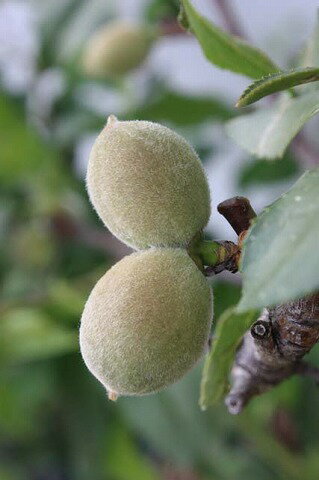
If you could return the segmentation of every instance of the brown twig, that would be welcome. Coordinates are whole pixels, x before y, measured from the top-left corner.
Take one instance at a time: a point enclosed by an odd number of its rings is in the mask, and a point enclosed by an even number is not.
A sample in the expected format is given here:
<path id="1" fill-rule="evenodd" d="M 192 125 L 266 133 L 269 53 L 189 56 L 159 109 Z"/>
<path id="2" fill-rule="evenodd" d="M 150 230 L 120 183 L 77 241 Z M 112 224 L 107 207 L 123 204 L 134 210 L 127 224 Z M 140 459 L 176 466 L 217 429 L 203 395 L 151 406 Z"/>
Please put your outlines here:
<path id="1" fill-rule="evenodd" d="M 236 196 L 220 203 L 217 207 L 218 212 L 225 217 L 225 218 L 232 227 L 238 236 L 249 228 L 251 222 L 256 216 L 256 214 L 247 198 L 243 197 Z"/>

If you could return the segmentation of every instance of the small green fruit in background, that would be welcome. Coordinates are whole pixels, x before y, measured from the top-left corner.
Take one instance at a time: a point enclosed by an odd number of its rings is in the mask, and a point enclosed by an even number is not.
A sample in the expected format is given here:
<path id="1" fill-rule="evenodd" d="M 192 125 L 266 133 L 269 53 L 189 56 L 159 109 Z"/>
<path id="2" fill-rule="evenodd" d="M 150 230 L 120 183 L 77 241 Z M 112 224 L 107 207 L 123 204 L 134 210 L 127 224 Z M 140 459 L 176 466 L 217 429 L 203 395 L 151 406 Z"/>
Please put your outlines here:
<path id="1" fill-rule="evenodd" d="M 208 183 L 201 163 L 196 153 L 184 138 L 162 125 L 145 121 L 119 121 L 112 115 L 94 144 L 89 161 L 87 179 L 87 185 L 90 198 L 97 212 L 109 230 L 121 240 L 132 247 L 142 249 L 152 246 L 184 247 L 188 245 L 192 238 L 205 227 L 210 215 L 210 197 Z"/>
<path id="2" fill-rule="evenodd" d="M 155 392 L 181 378 L 196 362 L 201 356 L 207 344 L 212 316 L 211 292 L 205 278 L 184 249 L 152 249 L 142 252 L 138 252 L 126 257 L 110 269 L 97 283 L 90 295 L 83 313 L 80 330 L 80 339 L 81 353 L 88 368 L 107 389 L 111 398 L 121 395 L 141 395 Z"/>
<path id="3" fill-rule="evenodd" d="M 154 33 L 149 28 L 132 24 L 117 21 L 106 25 L 96 32 L 89 40 L 84 52 L 82 62 L 82 66 L 84 71 L 87 75 L 104 78 L 110 78 L 124 75 L 140 66 L 146 58 L 155 37 Z"/>

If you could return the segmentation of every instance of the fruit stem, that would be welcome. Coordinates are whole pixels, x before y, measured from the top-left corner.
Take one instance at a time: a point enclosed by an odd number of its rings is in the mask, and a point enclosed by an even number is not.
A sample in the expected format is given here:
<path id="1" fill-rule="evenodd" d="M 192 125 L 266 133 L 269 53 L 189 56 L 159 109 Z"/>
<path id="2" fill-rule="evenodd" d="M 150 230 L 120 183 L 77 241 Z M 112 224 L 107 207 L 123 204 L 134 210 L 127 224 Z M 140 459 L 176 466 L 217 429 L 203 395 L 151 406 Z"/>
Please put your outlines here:
<path id="1" fill-rule="evenodd" d="M 238 271 L 238 263 L 237 259 L 239 251 L 239 246 L 230 241 L 214 241 L 201 239 L 195 246 L 193 250 L 195 254 L 200 259 L 202 264 L 205 268 L 204 271 L 207 276 L 221 272 L 225 270 L 228 270 L 234 273 Z"/>
<path id="2" fill-rule="evenodd" d="M 193 242 L 189 249 L 189 253 L 194 260 L 203 270 L 206 276 L 219 273 L 226 270 L 235 273 L 238 271 L 242 245 L 245 236 L 250 226 L 251 221 L 257 216 L 248 199 L 244 197 L 233 197 L 219 204 L 217 208 L 219 213 L 224 216 L 238 235 L 238 244 L 228 241 L 220 241 L 206 240 L 201 237 L 197 237 Z"/>
<path id="3" fill-rule="evenodd" d="M 230 271 L 235 274 L 238 270 L 238 259 L 240 251 L 240 247 L 231 241 L 220 241 L 206 240 L 202 237 L 195 240 L 190 246 L 188 250 L 189 254 L 197 265 L 203 272 L 207 276 L 219 273 L 225 270 Z"/>

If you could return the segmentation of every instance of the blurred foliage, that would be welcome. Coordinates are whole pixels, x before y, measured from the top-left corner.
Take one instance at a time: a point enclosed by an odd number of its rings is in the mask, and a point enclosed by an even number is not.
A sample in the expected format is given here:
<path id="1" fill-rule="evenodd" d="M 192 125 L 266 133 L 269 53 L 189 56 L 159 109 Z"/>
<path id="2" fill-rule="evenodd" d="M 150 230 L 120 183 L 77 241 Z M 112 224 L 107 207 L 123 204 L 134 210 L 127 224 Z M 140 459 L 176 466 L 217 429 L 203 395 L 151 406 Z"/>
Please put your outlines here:
<path id="1" fill-rule="evenodd" d="M 164 90 L 160 93 L 157 92 L 145 105 L 143 105 L 127 118 L 137 118 L 160 122 L 169 122 L 175 125 L 183 126 L 200 124 L 212 119 L 219 120 L 228 120 L 231 116 L 231 112 L 224 103 L 216 99 L 208 97 L 186 97 L 176 92 Z"/>
<path id="2" fill-rule="evenodd" d="M 113 3 L 102 0 L 47 0 L 40 2 L 29 0 L 39 18 L 35 25 L 39 44 L 34 82 L 24 94 L 14 97 L 2 88 L 0 98 L 0 460 L 0 480 L 232 480 L 236 479 L 317 480 L 319 472 L 317 425 L 319 421 L 318 392 L 311 381 L 295 378 L 254 401 L 239 418 L 231 417 L 221 405 L 202 413 L 198 404 L 201 365 L 177 384 L 160 394 L 142 398 L 122 398 L 115 404 L 107 401 L 105 391 L 86 369 L 79 353 L 77 334 L 82 309 L 89 292 L 97 280 L 110 266 L 128 251 L 106 232 L 88 203 L 79 153 L 80 140 L 95 135 L 105 122 L 107 113 L 115 113 L 126 119 L 134 117 L 167 123 L 186 135 L 204 156 L 219 150 L 219 145 L 213 135 L 208 146 L 200 134 L 200 126 L 220 125 L 235 116 L 235 112 L 212 92 L 212 96 L 187 96 L 170 88 L 163 80 L 149 75 L 144 96 L 136 98 L 129 83 L 115 85 L 84 78 L 77 69 L 77 60 L 87 36 L 102 23 L 114 15 Z M 244 187 L 255 185 L 267 188 L 298 173 L 300 167 L 291 155 L 279 164 L 265 163 L 261 160 L 247 162 L 238 173 L 237 183 Z M 216 319 L 228 308 L 237 303 L 240 295 L 240 286 L 225 279 L 214 281 L 215 313 Z M 144 16 L 155 23 L 176 15 L 178 2 L 153 0 L 148 5 Z M 64 87 L 47 103 L 49 90 L 37 96 L 40 83 L 51 70 L 63 75 Z M 96 93 L 121 98 L 120 106 L 104 100 L 104 111 L 89 103 Z M 313 362 L 319 362 L 319 354 L 316 348 L 311 355 Z"/>
<path id="3" fill-rule="evenodd" d="M 293 156 L 290 154 L 286 154 L 280 162 L 271 162 L 267 160 L 257 160 L 255 159 L 243 166 L 239 175 L 239 184 L 241 187 L 245 187 L 253 185 L 258 185 L 269 184 L 294 177 L 301 171 L 300 167 Z"/>
<path id="4" fill-rule="evenodd" d="M 311 91 L 296 98 L 291 98 L 285 93 L 270 107 L 255 111 L 247 115 L 243 115 L 230 121 L 227 126 L 227 131 L 230 137 L 234 140 L 242 147 L 258 158 L 266 159 L 278 159 L 282 157 L 291 141 L 308 121 L 319 112 L 319 91 Z"/>
<path id="5" fill-rule="evenodd" d="M 150 22 L 158 23 L 160 21 L 173 19 L 177 17 L 180 9 L 179 0 L 153 0 L 148 2 L 145 9 L 145 19 Z"/>

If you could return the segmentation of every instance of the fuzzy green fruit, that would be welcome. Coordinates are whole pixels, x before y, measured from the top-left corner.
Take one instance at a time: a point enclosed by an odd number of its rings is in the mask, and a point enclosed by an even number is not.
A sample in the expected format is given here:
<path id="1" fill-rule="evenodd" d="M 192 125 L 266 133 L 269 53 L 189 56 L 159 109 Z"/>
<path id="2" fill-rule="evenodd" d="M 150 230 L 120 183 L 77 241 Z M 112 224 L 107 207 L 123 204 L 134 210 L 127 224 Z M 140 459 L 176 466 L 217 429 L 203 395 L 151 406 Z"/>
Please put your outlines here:
<path id="1" fill-rule="evenodd" d="M 196 362 L 202 354 L 207 344 L 212 315 L 211 292 L 205 278 L 184 249 L 150 249 L 143 252 L 138 252 L 126 257 L 110 269 L 97 283 L 90 295 L 83 313 L 80 330 L 80 343 L 82 356 L 88 368 L 107 389 L 111 398 L 121 395 L 141 395 L 155 392 L 181 378 Z"/>
<path id="2" fill-rule="evenodd" d="M 194 236 L 204 228 L 210 216 L 210 197 L 208 183 L 198 156 L 184 138 L 162 125 L 145 121 L 119 121 L 112 115 L 94 144 L 89 161 L 87 179 L 87 185 L 90 198 L 97 212 L 110 231 L 125 243 L 135 248 L 145 249 L 151 246 L 186 247 Z"/>
<path id="3" fill-rule="evenodd" d="M 103 27 L 94 34 L 89 41 L 85 49 L 82 60 L 83 69 L 86 74 L 97 77 L 116 77 L 121 76 L 137 68 L 145 60 L 155 36 L 148 28 L 118 21 Z"/>

